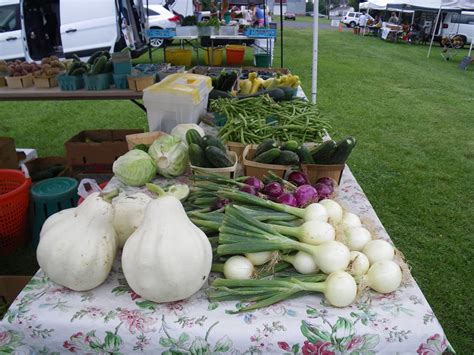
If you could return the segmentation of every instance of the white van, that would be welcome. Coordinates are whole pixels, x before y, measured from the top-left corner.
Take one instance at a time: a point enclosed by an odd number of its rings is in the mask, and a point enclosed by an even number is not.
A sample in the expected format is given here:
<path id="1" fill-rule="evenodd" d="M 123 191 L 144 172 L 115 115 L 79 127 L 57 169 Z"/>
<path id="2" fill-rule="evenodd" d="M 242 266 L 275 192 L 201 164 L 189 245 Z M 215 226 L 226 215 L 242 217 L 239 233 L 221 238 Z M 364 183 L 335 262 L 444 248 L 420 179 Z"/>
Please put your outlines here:
<path id="1" fill-rule="evenodd" d="M 463 42 L 462 46 L 470 43 L 474 38 L 474 12 L 466 11 L 459 13 L 447 13 L 443 21 L 441 36 L 443 37 L 457 35 L 460 37 Z"/>
<path id="2" fill-rule="evenodd" d="M 0 33 L 0 59 L 11 59 L 24 57 L 27 61 L 38 60 L 51 55 L 68 58 L 75 54 L 81 57 L 87 57 L 98 50 L 118 51 L 127 46 L 139 54 L 146 50 L 145 25 L 146 21 L 142 0 L 5 0 L 0 0 L 0 29 L 5 28 L 11 30 Z M 15 21 L 10 19 L 13 15 L 9 14 L 14 7 Z M 20 29 L 17 22 L 21 18 Z"/>
<path id="3" fill-rule="evenodd" d="M 25 59 L 24 50 L 22 40 L 21 20 L 19 0 L 0 0 L 0 59 L 8 60 L 19 59 Z"/>

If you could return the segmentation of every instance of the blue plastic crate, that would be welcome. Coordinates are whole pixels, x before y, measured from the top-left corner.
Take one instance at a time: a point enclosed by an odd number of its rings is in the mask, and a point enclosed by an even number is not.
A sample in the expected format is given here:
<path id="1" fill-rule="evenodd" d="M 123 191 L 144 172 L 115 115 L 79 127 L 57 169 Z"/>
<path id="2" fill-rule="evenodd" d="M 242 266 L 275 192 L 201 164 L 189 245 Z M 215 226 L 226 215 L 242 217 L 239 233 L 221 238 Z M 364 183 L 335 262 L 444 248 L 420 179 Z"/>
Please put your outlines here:
<path id="1" fill-rule="evenodd" d="M 118 74 L 114 74 L 113 77 L 114 84 L 117 89 L 127 89 L 129 88 L 128 83 L 128 75 Z"/>
<path id="2" fill-rule="evenodd" d="M 84 88 L 84 80 L 82 75 L 80 76 L 72 76 L 64 74 L 62 74 L 57 77 L 60 90 L 65 91 L 76 91 Z"/>

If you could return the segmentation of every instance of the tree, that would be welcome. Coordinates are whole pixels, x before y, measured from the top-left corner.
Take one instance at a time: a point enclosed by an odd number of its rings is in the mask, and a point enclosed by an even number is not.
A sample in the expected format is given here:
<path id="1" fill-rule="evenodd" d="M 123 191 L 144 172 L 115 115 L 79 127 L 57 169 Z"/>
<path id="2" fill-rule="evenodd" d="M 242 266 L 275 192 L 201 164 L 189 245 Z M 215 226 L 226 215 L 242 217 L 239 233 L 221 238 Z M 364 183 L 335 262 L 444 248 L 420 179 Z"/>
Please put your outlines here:
<path id="1" fill-rule="evenodd" d="M 314 4 L 312 0 L 308 0 L 310 1 L 306 2 L 306 12 L 313 12 L 314 10 Z"/>

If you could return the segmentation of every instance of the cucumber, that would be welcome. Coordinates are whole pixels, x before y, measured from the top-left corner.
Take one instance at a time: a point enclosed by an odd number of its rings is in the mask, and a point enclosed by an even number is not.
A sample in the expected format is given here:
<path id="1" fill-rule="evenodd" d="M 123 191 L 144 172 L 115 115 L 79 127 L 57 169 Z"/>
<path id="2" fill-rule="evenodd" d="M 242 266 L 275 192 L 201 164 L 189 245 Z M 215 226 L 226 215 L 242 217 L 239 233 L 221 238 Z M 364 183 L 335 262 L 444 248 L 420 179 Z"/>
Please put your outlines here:
<path id="1" fill-rule="evenodd" d="M 336 142 L 332 140 L 331 140 L 324 142 L 317 147 L 313 150 L 312 149 L 311 154 L 316 165 L 317 164 L 330 164 L 332 156 L 337 146 Z"/>
<path id="2" fill-rule="evenodd" d="M 298 165 L 300 161 L 298 155 L 294 152 L 287 150 L 283 150 L 285 151 L 281 151 L 281 153 L 279 157 L 275 159 L 272 163 L 278 165 Z"/>
<path id="3" fill-rule="evenodd" d="M 218 168 L 232 167 L 234 164 L 228 157 L 225 151 L 223 151 L 219 148 L 215 146 L 211 145 L 210 145 L 205 148 L 205 153 L 206 157 L 213 167 Z"/>
<path id="4" fill-rule="evenodd" d="M 271 163 L 280 156 L 282 152 L 279 148 L 272 148 L 258 155 L 259 156 L 254 157 L 253 161 L 260 163 L 269 164 Z"/>
<path id="5" fill-rule="evenodd" d="M 347 138 L 341 140 L 337 142 L 337 146 L 331 158 L 331 164 L 344 164 L 347 160 L 353 148 L 355 147 L 356 143 L 356 139 L 353 137 L 345 137 Z"/>
<path id="6" fill-rule="evenodd" d="M 206 148 L 210 146 L 213 146 L 218 148 L 225 153 L 226 153 L 226 149 L 223 143 L 217 138 L 213 136 L 209 135 L 205 135 L 203 138 L 203 141 Z"/>
<path id="7" fill-rule="evenodd" d="M 98 58 L 103 55 L 103 51 L 101 50 L 94 52 L 89 58 L 87 62 L 87 63 L 92 65 L 93 64 L 94 64 L 95 59 Z"/>
<path id="8" fill-rule="evenodd" d="M 78 62 L 74 61 L 69 67 L 67 73 L 69 75 L 74 75 L 72 74 L 76 69 L 81 68 L 81 62 Z"/>
<path id="9" fill-rule="evenodd" d="M 271 139 L 267 139 L 258 145 L 255 153 L 255 157 L 256 157 L 265 152 L 269 150 L 274 148 L 278 148 L 278 144 L 275 140 Z"/>
<path id="10" fill-rule="evenodd" d="M 283 143 L 281 148 L 282 150 L 286 150 L 296 152 L 299 146 L 299 143 L 296 141 L 293 140 Z"/>
<path id="11" fill-rule="evenodd" d="M 80 57 L 76 54 L 74 54 L 76 53 L 72 54 L 72 58 L 74 61 L 81 62 L 81 61 Z"/>
<path id="12" fill-rule="evenodd" d="M 74 69 L 71 73 L 70 75 L 75 76 L 79 76 L 85 74 L 87 72 L 85 68 L 84 67 L 81 67 Z"/>
<path id="13" fill-rule="evenodd" d="M 103 70 L 103 73 L 112 73 L 113 71 L 113 64 L 112 60 L 109 59 L 106 63 Z"/>
<path id="14" fill-rule="evenodd" d="M 186 132 L 186 136 L 185 134 L 187 144 L 190 145 L 194 143 L 201 147 L 203 150 L 205 147 L 205 145 L 203 139 L 198 131 L 194 129 L 190 129 Z"/>
<path id="15" fill-rule="evenodd" d="M 188 148 L 188 153 L 189 159 L 192 165 L 194 166 L 203 167 L 208 168 L 206 167 L 211 167 L 211 165 L 206 157 L 206 155 L 203 149 L 198 145 L 194 143 L 191 143 Z"/>
<path id="16" fill-rule="evenodd" d="M 314 161 L 312 156 L 310 153 L 309 149 L 303 145 L 299 146 L 296 152 L 298 155 L 301 163 L 304 164 L 314 164 Z"/>
<path id="17" fill-rule="evenodd" d="M 99 74 L 103 72 L 107 63 L 107 58 L 106 56 L 102 56 L 98 58 L 97 61 L 93 66 L 91 70 L 91 74 L 94 75 L 95 75 Z"/>

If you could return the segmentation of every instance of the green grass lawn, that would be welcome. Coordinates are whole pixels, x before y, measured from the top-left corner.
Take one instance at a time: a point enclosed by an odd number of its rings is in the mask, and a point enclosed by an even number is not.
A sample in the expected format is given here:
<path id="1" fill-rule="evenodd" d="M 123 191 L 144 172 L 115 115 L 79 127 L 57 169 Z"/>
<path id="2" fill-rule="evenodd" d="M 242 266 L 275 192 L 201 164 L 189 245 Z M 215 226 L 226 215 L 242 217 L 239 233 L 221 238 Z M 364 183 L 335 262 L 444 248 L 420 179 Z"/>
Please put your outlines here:
<path id="1" fill-rule="evenodd" d="M 474 353 L 474 310 L 472 298 L 473 243 L 474 153 L 474 67 L 465 73 L 456 66 L 467 51 L 460 52 L 454 59 L 448 62 L 441 59 L 439 47 L 434 47 L 431 58 L 426 59 L 427 47 L 388 43 L 372 37 L 355 36 L 349 31 L 320 30 L 318 77 L 318 104 L 323 114 L 332 120 L 336 138 L 348 135 L 357 136 L 358 144 L 351 157 L 349 164 L 395 244 L 404 254 L 411 266 L 413 274 L 455 349 L 461 354 Z M 142 111 L 129 102 L 112 101 L 86 102 L 14 102 L 0 103 L 0 135 L 14 136 L 18 147 L 36 147 L 42 156 L 64 153 L 63 142 L 82 129 L 146 127 L 146 118 Z M 305 92 L 310 96 L 311 82 L 311 29 L 287 29 L 285 33 L 285 65 L 301 77 Z M 25 273 L 28 267 L 21 265 L 34 265 L 34 255 L 21 251 L 13 257 L 0 260 L 1 273 Z M 279 47 L 275 52 L 275 62 L 279 63 Z M 155 54 L 159 59 L 162 50 Z"/>

